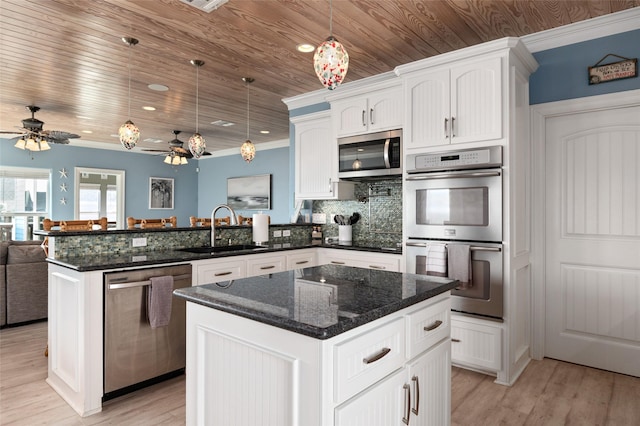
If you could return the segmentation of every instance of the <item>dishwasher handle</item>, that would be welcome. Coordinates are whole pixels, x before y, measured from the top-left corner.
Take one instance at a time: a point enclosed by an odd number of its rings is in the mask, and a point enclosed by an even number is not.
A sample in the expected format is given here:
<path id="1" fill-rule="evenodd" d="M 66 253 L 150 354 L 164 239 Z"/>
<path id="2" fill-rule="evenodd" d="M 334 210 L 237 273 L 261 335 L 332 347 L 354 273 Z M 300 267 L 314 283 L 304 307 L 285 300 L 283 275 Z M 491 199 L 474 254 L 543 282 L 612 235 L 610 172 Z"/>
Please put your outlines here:
<path id="1" fill-rule="evenodd" d="M 152 284 L 150 280 L 140 281 L 128 282 L 109 284 L 108 289 L 111 290 L 140 287 Z M 173 276 L 174 281 L 187 279 L 191 279 L 192 275 L 190 274 L 185 274 L 181 275 Z"/>

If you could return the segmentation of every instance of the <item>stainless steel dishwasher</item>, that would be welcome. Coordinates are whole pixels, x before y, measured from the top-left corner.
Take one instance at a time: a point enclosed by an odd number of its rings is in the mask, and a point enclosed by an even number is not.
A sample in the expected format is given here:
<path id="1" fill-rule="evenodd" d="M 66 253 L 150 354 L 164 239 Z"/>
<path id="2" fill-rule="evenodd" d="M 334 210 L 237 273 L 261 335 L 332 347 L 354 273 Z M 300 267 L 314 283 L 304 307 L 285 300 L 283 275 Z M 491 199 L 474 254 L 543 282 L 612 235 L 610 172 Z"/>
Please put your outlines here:
<path id="1" fill-rule="evenodd" d="M 172 297 L 171 319 L 166 327 L 151 328 L 147 318 L 146 301 L 151 278 L 169 275 L 174 278 L 174 289 L 191 286 L 192 269 L 190 264 L 104 273 L 104 392 L 103 401 L 105 401 L 174 376 L 184 373 L 186 345 L 185 341 L 186 321 L 185 300 Z"/>

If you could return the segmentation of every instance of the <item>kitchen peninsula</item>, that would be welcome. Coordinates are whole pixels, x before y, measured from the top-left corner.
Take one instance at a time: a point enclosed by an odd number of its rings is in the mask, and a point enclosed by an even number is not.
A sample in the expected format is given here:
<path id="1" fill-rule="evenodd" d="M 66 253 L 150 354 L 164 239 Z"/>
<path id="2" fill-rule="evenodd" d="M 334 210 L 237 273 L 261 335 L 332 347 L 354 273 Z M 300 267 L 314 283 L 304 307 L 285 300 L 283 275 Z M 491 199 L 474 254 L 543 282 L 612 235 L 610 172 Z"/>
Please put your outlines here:
<path id="1" fill-rule="evenodd" d="M 450 315 L 449 292 L 458 282 L 449 279 L 334 265 L 323 265 L 232 281 L 222 284 L 210 284 L 175 290 L 173 294 L 187 301 L 187 425 L 219 424 L 250 425 L 260 420 L 260 424 L 305 425 L 402 424 L 402 420 L 416 417 L 420 424 L 448 424 L 450 412 Z"/>

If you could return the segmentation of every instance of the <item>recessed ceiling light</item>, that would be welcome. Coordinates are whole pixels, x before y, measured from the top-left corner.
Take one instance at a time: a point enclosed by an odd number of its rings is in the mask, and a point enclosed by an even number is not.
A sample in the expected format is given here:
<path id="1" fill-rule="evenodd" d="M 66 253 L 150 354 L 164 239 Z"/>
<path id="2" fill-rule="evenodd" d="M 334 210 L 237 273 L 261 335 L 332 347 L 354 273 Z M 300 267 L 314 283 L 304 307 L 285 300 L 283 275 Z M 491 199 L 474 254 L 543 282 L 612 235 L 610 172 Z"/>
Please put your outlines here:
<path id="1" fill-rule="evenodd" d="M 169 89 L 169 87 L 161 84 L 149 84 L 148 87 L 151 90 L 163 92 L 164 91 L 168 91 Z"/>
<path id="2" fill-rule="evenodd" d="M 75 116 L 80 119 L 92 120 L 93 118 L 91 117 L 79 115 Z"/>
<path id="3" fill-rule="evenodd" d="M 260 133 L 263 134 L 268 134 L 271 132 L 268 130 L 261 130 Z"/>
<path id="4" fill-rule="evenodd" d="M 147 138 L 143 140 L 143 142 L 152 143 L 159 143 L 164 141 L 162 139 L 154 138 Z"/>
<path id="5" fill-rule="evenodd" d="M 87 134 L 91 134 L 94 133 L 90 130 L 83 130 L 80 132 Z"/>
<path id="6" fill-rule="evenodd" d="M 213 125 L 225 127 L 227 127 L 235 125 L 235 123 L 223 120 L 217 120 L 210 123 Z"/>
<path id="7" fill-rule="evenodd" d="M 119 138 L 119 134 L 110 134 L 110 138 L 111 137 Z"/>
<path id="8" fill-rule="evenodd" d="M 301 43 L 296 46 L 296 49 L 300 52 L 305 53 L 309 53 L 314 51 L 315 50 L 315 46 L 307 43 Z"/>
<path id="9" fill-rule="evenodd" d="M 156 109 L 155 107 L 149 106 L 143 106 L 142 109 L 148 111 L 155 111 Z"/>

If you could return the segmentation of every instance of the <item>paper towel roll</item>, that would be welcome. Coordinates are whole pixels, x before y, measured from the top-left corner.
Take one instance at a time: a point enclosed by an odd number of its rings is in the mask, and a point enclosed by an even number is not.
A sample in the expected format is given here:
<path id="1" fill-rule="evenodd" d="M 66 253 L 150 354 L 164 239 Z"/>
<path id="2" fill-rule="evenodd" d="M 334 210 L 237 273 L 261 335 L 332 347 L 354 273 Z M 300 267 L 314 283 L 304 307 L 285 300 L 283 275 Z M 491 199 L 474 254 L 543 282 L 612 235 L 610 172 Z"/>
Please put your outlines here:
<path id="1" fill-rule="evenodd" d="M 253 241 L 256 243 L 267 243 L 269 240 L 269 215 L 265 214 L 253 214 L 253 223 L 252 227 L 253 233 Z"/>

